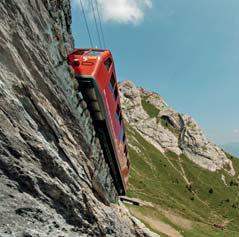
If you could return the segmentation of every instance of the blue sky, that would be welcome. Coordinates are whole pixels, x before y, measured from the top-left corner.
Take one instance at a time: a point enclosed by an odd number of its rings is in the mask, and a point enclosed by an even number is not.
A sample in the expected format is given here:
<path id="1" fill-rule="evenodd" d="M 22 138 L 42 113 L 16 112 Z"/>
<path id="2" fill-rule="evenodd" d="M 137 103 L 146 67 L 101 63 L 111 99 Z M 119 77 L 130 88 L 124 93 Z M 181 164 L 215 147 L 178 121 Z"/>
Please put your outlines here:
<path id="1" fill-rule="evenodd" d="M 107 46 L 113 53 L 117 72 L 118 80 L 122 81 L 126 79 L 134 81 L 137 85 L 158 92 L 165 99 L 168 104 L 179 112 L 187 114 L 195 118 L 208 137 L 214 142 L 220 144 L 231 142 L 239 142 L 239 62 L 239 0 L 233 0 L 102 0 L 98 0 L 99 8 L 102 19 L 102 24 Z M 89 47 L 90 45 L 80 7 L 79 0 L 73 0 L 72 4 L 73 24 L 73 31 L 76 47 Z M 88 0 L 82 0 L 86 13 L 90 30 L 94 41 L 94 45 L 98 45 L 93 16 Z"/>

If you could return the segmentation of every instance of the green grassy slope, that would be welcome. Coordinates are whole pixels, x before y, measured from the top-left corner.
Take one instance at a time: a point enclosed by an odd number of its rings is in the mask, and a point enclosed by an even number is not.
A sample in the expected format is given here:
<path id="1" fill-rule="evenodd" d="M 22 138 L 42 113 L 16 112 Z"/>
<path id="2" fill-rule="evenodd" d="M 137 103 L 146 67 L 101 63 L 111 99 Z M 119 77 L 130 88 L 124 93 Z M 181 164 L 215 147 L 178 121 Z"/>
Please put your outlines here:
<path id="1" fill-rule="evenodd" d="M 158 115 L 159 111 L 160 110 L 153 105 L 147 101 L 147 98 L 142 98 L 141 103 L 144 109 L 151 118 L 156 117 Z"/>
<path id="2" fill-rule="evenodd" d="M 128 139 L 130 144 L 129 151 L 131 166 L 128 195 L 134 197 L 153 203 L 156 207 L 128 207 L 133 211 L 140 212 L 153 219 L 161 220 L 171 225 L 184 236 L 196 237 L 207 236 L 225 236 L 230 237 L 239 236 L 239 181 L 237 177 L 239 173 L 239 160 L 229 156 L 232 160 L 237 173 L 236 177 L 231 177 L 224 171 L 210 172 L 199 167 L 184 156 L 179 157 L 173 153 L 162 154 L 153 146 L 146 141 L 141 135 L 128 125 L 127 130 Z M 162 209 L 172 211 L 178 215 L 188 219 L 192 222 L 192 228 L 184 228 L 171 220 L 162 213 Z M 226 223 L 225 230 L 214 228 L 212 224 L 221 224 Z M 225 178 L 227 187 L 222 180 L 222 174 Z"/>

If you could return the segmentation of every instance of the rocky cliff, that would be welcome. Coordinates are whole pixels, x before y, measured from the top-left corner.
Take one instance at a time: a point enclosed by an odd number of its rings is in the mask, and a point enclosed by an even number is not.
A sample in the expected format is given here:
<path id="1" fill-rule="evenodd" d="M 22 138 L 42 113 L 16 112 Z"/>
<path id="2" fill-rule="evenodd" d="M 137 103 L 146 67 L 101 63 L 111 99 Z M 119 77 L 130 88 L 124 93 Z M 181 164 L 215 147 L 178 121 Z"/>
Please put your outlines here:
<path id="1" fill-rule="evenodd" d="M 178 113 L 169 106 L 166 103 L 160 95 L 156 93 L 144 90 L 143 88 L 138 88 L 130 81 L 123 81 L 120 86 L 122 107 L 124 111 L 124 115 L 127 122 L 135 129 L 148 141 L 156 147 L 160 151 L 163 153 L 168 152 L 172 152 L 178 155 L 184 154 L 195 163 L 200 166 L 211 171 L 221 170 L 223 169 L 233 176 L 235 173 L 231 160 L 229 160 L 223 150 L 208 140 L 194 119 L 189 116 Z"/>
<path id="2" fill-rule="evenodd" d="M 71 32 L 70 0 L 0 0 L 0 7 L 0 149 L 0 236 L 119 236 L 151 236 L 150 232 L 128 213 L 123 205 L 110 204 L 110 201 L 117 199 L 115 189 L 97 137 L 96 137 L 90 116 L 76 83 L 71 69 L 66 62 L 66 53 L 74 47 Z"/>

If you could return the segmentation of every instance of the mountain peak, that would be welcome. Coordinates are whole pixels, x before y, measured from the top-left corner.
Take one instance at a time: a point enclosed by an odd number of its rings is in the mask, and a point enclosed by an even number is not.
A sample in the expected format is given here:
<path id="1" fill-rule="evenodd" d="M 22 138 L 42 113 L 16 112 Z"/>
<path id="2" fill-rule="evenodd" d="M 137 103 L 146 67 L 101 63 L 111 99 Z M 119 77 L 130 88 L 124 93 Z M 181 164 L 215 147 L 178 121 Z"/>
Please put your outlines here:
<path id="1" fill-rule="evenodd" d="M 148 91 L 141 87 L 137 87 L 132 81 L 122 81 L 119 86 L 120 88 L 122 108 L 124 111 L 125 120 L 145 138 L 149 142 L 154 145 L 161 153 L 172 152 L 178 155 L 185 154 L 188 158 L 201 167 L 214 172 L 223 169 L 233 176 L 235 173 L 231 160 L 229 160 L 221 148 L 209 141 L 207 137 L 203 133 L 199 126 L 193 118 L 187 115 L 181 114 L 177 112 L 169 106 L 159 94 L 151 91 Z"/>

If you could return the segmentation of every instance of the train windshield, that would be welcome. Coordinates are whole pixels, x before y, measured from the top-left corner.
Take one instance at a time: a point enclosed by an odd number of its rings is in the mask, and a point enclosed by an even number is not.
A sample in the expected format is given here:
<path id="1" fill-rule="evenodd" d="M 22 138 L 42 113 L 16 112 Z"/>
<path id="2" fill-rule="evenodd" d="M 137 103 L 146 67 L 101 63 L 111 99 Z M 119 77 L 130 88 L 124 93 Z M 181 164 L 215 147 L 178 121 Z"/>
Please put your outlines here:
<path id="1" fill-rule="evenodd" d="M 71 54 L 78 55 L 82 55 L 87 51 L 85 50 L 80 49 L 75 51 Z"/>
<path id="2" fill-rule="evenodd" d="M 71 54 L 76 55 L 81 55 L 94 56 L 98 56 L 103 52 L 99 50 L 89 50 L 83 49 L 79 49 L 75 51 Z"/>
<path id="3" fill-rule="evenodd" d="M 98 56 L 103 52 L 99 51 L 93 51 L 93 50 L 89 52 L 86 54 L 89 56 Z"/>

